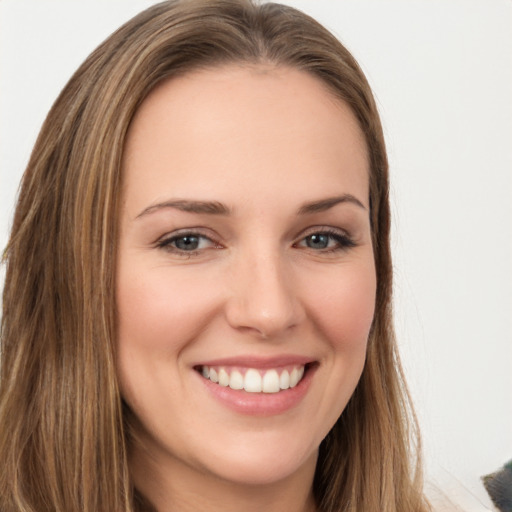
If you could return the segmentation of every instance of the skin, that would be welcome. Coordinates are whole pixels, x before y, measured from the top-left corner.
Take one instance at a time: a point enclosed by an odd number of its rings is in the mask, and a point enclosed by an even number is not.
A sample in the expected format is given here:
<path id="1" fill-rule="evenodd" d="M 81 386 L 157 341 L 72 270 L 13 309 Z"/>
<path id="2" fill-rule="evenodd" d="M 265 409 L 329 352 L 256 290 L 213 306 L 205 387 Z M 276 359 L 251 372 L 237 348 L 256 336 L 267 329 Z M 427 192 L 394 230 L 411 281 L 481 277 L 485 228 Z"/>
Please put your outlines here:
<path id="1" fill-rule="evenodd" d="M 129 130 L 123 165 L 124 178 L 117 283 L 118 337 L 118 372 L 122 395 L 134 414 L 137 440 L 132 449 L 131 462 L 136 486 L 163 512 L 179 510 L 232 511 L 306 511 L 315 509 L 311 491 L 319 444 L 342 413 L 361 376 L 374 309 L 376 280 L 369 218 L 367 153 L 364 138 L 353 113 L 315 78 L 301 71 L 281 67 L 231 66 L 193 72 L 160 84 L 142 104 Z M 202 361 L 239 356 L 272 357 L 284 354 L 306 356 L 316 363 L 306 394 L 298 404 L 279 414 L 248 415 L 233 410 L 212 396 L 195 366 Z M 176 200 L 221 202 L 230 213 L 191 212 L 162 204 Z M 193 252 L 178 249 L 178 235 L 198 232 L 200 244 Z M 307 204 L 348 195 L 352 198 L 313 211 L 299 212 Z M 312 234 L 327 232 L 325 246 L 313 244 Z"/>

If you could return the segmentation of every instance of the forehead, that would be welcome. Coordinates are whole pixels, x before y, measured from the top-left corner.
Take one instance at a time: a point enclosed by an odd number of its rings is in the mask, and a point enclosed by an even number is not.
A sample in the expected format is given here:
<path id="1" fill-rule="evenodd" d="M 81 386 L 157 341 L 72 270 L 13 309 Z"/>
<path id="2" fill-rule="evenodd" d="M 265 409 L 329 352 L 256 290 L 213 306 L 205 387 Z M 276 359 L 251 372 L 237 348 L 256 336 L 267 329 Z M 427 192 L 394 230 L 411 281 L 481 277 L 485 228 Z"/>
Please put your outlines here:
<path id="1" fill-rule="evenodd" d="M 147 189 L 149 195 L 155 194 L 158 187 L 180 194 L 207 193 L 211 186 L 223 186 L 225 191 L 236 186 L 234 193 L 257 193 L 265 182 L 273 182 L 275 187 L 299 188 L 318 188 L 318 194 L 324 194 L 330 178 L 340 180 L 345 175 L 358 176 L 362 186 L 367 192 L 368 172 L 366 144 L 357 120 L 348 106 L 333 95 L 326 85 L 306 72 L 290 68 L 262 66 L 232 66 L 195 71 L 163 82 L 145 100 L 134 117 L 127 137 L 123 165 L 128 190 L 136 188 L 139 194 Z"/>

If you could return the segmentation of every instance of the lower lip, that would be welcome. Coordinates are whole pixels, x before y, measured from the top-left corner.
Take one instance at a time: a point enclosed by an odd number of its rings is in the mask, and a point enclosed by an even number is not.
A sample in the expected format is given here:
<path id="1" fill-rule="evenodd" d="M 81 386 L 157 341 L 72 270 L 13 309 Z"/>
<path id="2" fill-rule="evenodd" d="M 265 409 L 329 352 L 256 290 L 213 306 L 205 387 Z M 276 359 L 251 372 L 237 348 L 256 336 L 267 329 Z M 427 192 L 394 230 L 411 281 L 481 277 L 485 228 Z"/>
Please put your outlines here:
<path id="1" fill-rule="evenodd" d="M 305 396 L 308 390 L 317 367 L 315 365 L 307 369 L 302 379 L 295 387 L 280 391 L 276 393 L 250 393 L 243 390 L 236 390 L 216 384 L 196 373 L 208 390 L 216 399 L 229 408 L 241 414 L 259 416 L 271 416 L 281 414 L 297 406 Z"/>

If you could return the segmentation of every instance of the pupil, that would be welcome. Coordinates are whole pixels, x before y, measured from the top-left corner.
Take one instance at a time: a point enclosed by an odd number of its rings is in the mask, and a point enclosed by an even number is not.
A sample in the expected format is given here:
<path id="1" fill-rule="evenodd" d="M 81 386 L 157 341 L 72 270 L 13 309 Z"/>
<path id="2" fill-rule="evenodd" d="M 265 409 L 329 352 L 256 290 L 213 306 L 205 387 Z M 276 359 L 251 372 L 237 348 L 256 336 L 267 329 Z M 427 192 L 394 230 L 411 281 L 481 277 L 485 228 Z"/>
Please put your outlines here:
<path id="1" fill-rule="evenodd" d="M 327 248 L 329 240 L 329 236 L 322 234 L 313 234 L 315 235 L 310 235 L 307 240 L 307 243 L 308 247 L 317 249 L 320 248 Z"/>
<path id="2" fill-rule="evenodd" d="M 179 238 L 177 238 L 175 243 L 177 248 L 183 250 L 196 250 L 199 244 L 199 238 L 196 236 L 184 236 Z"/>

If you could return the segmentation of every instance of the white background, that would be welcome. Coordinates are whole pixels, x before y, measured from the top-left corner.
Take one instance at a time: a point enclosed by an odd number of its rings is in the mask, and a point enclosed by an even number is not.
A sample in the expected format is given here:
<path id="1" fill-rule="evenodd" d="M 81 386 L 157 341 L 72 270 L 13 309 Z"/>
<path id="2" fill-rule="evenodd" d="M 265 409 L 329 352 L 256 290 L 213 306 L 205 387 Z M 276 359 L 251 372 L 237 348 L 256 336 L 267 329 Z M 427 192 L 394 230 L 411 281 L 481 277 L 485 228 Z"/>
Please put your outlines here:
<path id="1" fill-rule="evenodd" d="M 374 89 L 384 123 L 391 167 L 397 332 L 405 366 L 423 432 L 428 479 L 468 512 L 492 509 L 478 477 L 496 469 L 512 457 L 512 14 L 511 0 L 292 0 L 285 2 L 305 10 L 331 29 L 358 58 Z M 71 74 L 95 46 L 133 14 L 155 2 L 148 0 L 87 1 L 69 0 L 0 0 L 0 247 L 5 247 L 18 183 L 45 114 Z"/>

